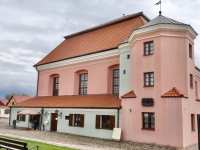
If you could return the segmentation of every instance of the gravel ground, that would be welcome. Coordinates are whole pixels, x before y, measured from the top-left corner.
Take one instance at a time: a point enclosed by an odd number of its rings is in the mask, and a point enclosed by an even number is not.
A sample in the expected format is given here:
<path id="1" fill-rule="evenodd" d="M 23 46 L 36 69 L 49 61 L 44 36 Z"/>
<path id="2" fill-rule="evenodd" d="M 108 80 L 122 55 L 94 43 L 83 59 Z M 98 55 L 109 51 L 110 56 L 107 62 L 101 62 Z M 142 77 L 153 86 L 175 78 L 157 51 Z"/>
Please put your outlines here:
<path id="1" fill-rule="evenodd" d="M 16 129 L 12 129 L 12 127 L 8 126 L 8 119 L 4 119 L 0 118 L 0 134 L 30 140 L 42 142 L 56 145 L 69 147 L 77 149 L 86 150 L 182 150 L 182 149 L 178 149 L 171 147 L 166 146 L 162 147 L 149 144 L 144 144 L 129 142 L 123 142 L 125 141 L 118 142 L 110 140 L 107 140 L 96 138 L 87 137 L 74 135 L 65 133 L 51 132 L 36 130 L 37 131 L 27 130 L 26 129 L 17 127 Z M 197 145 L 193 145 L 193 146 L 183 149 L 185 150 L 198 150 L 198 146 Z"/>

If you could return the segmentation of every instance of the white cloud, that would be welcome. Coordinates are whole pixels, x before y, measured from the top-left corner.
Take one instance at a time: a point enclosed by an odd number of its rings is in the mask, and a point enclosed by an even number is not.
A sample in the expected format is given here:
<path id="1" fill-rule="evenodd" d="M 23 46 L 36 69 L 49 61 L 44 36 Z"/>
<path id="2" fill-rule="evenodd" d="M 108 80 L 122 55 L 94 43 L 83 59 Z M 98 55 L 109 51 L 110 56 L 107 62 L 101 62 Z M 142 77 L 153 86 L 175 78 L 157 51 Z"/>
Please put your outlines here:
<path id="1" fill-rule="evenodd" d="M 36 88 L 37 72 L 32 66 L 39 61 L 65 39 L 63 37 L 72 33 L 80 31 L 90 27 L 121 17 L 124 13 L 126 15 L 138 12 L 143 11 L 145 15 L 151 19 L 155 18 L 158 14 L 160 7 L 155 5 L 159 0 L 151 0 L 153 1 L 145 0 L 141 1 L 125 0 L 89 0 L 85 1 L 79 0 L 33 0 L 35 1 L 19 0 L 15 1 L 11 0 L 0 0 L 1 3 L 0 8 L 0 30 L 1 34 L 0 39 L 0 83 L 2 83 L 0 87 L 0 98 L 3 98 L 5 94 L 13 93 L 26 92 L 34 97 Z M 200 1 L 184 0 L 166 0 L 162 2 L 162 14 L 167 17 L 171 18 L 184 23 L 189 24 L 200 34 L 200 11 L 197 10 L 200 8 Z M 195 59 L 196 63 L 200 68 L 200 36 L 195 41 Z"/>

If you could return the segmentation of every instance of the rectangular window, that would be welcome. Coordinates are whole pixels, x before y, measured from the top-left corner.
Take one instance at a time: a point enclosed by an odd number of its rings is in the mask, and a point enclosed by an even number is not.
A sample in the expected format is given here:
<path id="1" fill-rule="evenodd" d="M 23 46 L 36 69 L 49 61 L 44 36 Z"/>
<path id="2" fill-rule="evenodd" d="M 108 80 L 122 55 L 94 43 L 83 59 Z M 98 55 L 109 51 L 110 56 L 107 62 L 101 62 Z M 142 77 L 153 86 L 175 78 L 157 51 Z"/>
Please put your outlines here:
<path id="1" fill-rule="evenodd" d="M 127 55 L 127 59 L 130 59 L 130 55 Z"/>
<path id="2" fill-rule="evenodd" d="M 152 55 L 154 51 L 154 48 L 153 41 L 149 41 L 151 42 L 145 42 L 144 45 L 144 55 Z"/>
<path id="3" fill-rule="evenodd" d="M 193 76 L 194 75 L 190 74 L 190 88 L 193 88 Z"/>
<path id="4" fill-rule="evenodd" d="M 82 95 L 86 95 L 87 94 L 87 90 L 88 78 L 88 74 L 80 74 L 80 78 L 79 89 L 79 94 Z"/>
<path id="5" fill-rule="evenodd" d="M 18 114 L 20 111 L 17 112 L 17 121 L 25 121 L 25 119 L 26 115 L 20 115 Z"/>
<path id="6" fill-rule="evenodd" d="M 119 69 L 115 70 L 113 70 L 113 94 L 118 94 L 119 92 Z"/>
<path id="7" fill-rule="evenodd" d="M 198 88 L 197 81 L 195 81 L 195 93 L 197 99 L 198 97 Z"/>
<path id="8" fill-rule="evenodd" d="M 155 117 L 154 113 L 142 113 L 143 121 L 143 129 L 149 129 L 154 130 L 155 128 Z"/>
<path id="9" fill-rule="evenodd" d="M 69 114 L 69 126 L 73 126 L 84 127 L 84 114 Z"/>
<path id="10" fill-rule="evenodd" d="M 54 81 L 53 92 L 53 96 L 58 96 L 59 90 L 59 77 L 54 77 Z"/>
<path id="11" fill-rule="evenodd" d="M 69 116 L 65 116 L 65 120 L 69 120 Z"/>
<path id="12" fill-rule="evenodd" d="M 74 126 L 79 126 L 80 124 L 80 114 L 74 114 Z"/>
<path id="13" fill-rule="evenodd" d="M 195 131 L 195 114 L 191 114 L 191 130 L 194 131 Z"/>
<path id="14" fill-rule="evenodd" d="M 144 73 L 144 86 L 154 86 L 154 73 L 152 72 L 148 72 L 150 73 Z"/>
<path id="15" fill-rule="evenodd" d="M 192 55 L 192 46 L 193 45 L 189 44 L 189 57 L 192 58 L 193 58 Z"/>
<path id="16" fill-rule="evenodd" d="M 115 116 L 105 115 L 96 115 L 96 124 L 95 125 L 96 129 L 106 129 L 113 130 L 113 129 L 115 126 Z"/>

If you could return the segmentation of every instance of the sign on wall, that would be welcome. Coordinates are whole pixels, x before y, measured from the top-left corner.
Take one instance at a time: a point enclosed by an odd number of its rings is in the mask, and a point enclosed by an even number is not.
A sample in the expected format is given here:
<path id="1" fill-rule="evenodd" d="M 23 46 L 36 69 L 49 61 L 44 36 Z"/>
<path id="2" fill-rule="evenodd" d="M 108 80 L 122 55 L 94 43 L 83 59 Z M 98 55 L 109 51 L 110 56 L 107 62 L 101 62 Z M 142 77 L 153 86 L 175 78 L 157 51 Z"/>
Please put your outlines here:
<path id="1" fill-rule="evenodd" d="M 154 99 L 152 98 L 142 98 L 142 101 L 141 102 L 143 106 L 154 106 Z"/>
<path id="2" fill-rule="evenodd" d="M 112 139 L 118 141 L 120 141 L 121 135 L 121 128 L 114 128 L 113 131 Z"/>

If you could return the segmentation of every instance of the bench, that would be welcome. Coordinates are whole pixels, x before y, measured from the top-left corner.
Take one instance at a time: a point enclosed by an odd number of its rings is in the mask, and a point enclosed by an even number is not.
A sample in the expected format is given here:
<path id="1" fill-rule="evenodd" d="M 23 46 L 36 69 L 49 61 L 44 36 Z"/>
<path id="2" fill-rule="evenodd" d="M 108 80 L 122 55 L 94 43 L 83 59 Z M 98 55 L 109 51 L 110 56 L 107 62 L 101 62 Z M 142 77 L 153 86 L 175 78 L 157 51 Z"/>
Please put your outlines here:
<path id="1" fill-rule="evenodd" d="M 32 150 L 34 148 L 37 150 L 39 149 L 39 146 L 34 146 L 30 148 L 27 147 L 27 143 L 25 142 L 20 141 L 6 138 L 0 137 L 0 149 L 3 148 L 3 149 L 12 150 Z"/>

